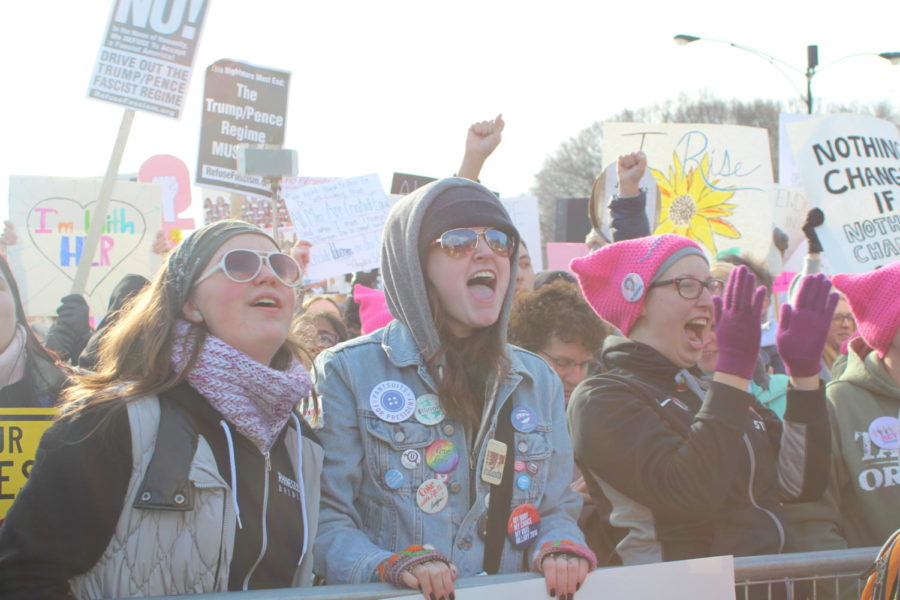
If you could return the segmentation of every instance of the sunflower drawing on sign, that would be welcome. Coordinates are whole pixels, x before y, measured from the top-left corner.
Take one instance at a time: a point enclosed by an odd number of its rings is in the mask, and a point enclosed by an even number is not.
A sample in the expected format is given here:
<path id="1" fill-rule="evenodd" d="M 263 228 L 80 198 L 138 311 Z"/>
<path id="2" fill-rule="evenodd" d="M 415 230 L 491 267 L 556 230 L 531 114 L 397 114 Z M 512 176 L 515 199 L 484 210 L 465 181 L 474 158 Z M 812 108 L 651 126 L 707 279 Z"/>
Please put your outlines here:
<path id="1" fill-rule="evenodd" d="M 709 181 L 708 155 L 704 154 L 698 169 L 693 167 L 686 173 L 677 155 L 673 151 L 673 164 L 669 169 L 668 179 L 662 171 L 650 168 L 659 189 L 659 224 L 653 234 L 675 233 L 694 240 L 706 247 L 714 257 L 717 253 L 714 234 L 733 239 L 741 238 L 740 232 L 724 218 L 732 216 L 736 205 L 728 203 L 734 195 L 734 191 L 716 187 L 719 180 Z"/>

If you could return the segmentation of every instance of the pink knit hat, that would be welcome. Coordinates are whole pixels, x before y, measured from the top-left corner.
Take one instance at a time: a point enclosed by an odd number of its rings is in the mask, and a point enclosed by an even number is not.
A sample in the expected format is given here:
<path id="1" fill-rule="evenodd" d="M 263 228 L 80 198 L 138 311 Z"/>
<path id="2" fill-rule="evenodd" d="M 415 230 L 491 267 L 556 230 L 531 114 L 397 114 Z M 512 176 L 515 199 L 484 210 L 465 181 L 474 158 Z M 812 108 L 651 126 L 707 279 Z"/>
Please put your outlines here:
<path id="1" fill-rule="evenodd" d="M 604 320 L 610 323 L 627 336 L 639 316 L 649 287 L 663 271 L 684 256 L 695 255 L 706 258 L 700 246 L 692 240 L 675 234 L 666 234 L 622 241 L 607 245 L 584 257 L 573 259 L 569 266 L 576 275 L 584 296 L 595 312 Z"/>
<path id="2" fill-rule="evenodd" d="M 900 261 L 895 261 L 891 264 L 868 273 L 860 274 L 837 274 L 832 277 L 833 286 L 846 297 L 856 322 L 859 334 L 870 347 L 877 351 L 879 357 L 883 358 L 890 347 L 900 323 Z"/>
<path id="3" fill-rule="evenodd" d="M 353 297 L 359 306 L 359 314 L 362 334 L 367 334 L 375 330 L 385 326 L 393 320 L 393 316 L 390 313 L 387 306 L 384 292 L 364 286 L 359 284 L 355 284 L 353 290 Z"/>

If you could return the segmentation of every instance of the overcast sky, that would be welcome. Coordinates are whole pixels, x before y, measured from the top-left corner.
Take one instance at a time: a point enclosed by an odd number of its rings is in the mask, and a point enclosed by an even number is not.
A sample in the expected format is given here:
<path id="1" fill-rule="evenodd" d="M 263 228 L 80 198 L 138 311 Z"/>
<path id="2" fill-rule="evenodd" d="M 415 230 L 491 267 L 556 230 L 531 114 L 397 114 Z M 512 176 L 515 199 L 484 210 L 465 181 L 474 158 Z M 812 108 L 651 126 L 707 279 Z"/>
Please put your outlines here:
<path id="1" fill-rule="evenodd" d="M 413 1 L 305 2 L 289 0 L 210 0 L 182 120 L 137 112 L 120 171 L 133 173 L 152 154 L 173 154 L 186 162 L 193 177 L 196 164 L 204 69 L 221 57 L 292 71 L 285 146 L 298 150 L 300 175 L 345 177 L 377 172 L 387 187 L 393 170 L 432 176 L 452 175 L 460 161 L 467 125 L 502 112 L 507 122 L 504 141 L 481 175 L 484 182 L 507 197 L 527 192 L 545 159 L 561 142 L 593 123 L 628 107 L 637 108 L 705 90 L 719 98 L 798 100 L 806 79 L 792 72 L 790 80 L 760 58 L 718 43 L 698 42 L 681 48 L 671 38 L 680 33 L 732 41 L 769 53 L 799 68 L 805 68 L 807 44 L 818 43 L 821 66 L 851 54 L 900 51 L 900 2 L 857 0 L 834 11 L 826 2 L 756 0 L 752 2 L 553 2 L 459 1 L 447 3 Z M 89 80 L 113 1 L 28 0 L 5 3 L 0 28 L 2 55 L 0 203 L 6 203 L 8 175 L 96 176 L 104 174 L 123 109 L 85 97 Z M 900 99 L 900 68 L 872 55 L 842 60 L 814 77 L 814 95 L 819 102 L 869 102 Z"/>

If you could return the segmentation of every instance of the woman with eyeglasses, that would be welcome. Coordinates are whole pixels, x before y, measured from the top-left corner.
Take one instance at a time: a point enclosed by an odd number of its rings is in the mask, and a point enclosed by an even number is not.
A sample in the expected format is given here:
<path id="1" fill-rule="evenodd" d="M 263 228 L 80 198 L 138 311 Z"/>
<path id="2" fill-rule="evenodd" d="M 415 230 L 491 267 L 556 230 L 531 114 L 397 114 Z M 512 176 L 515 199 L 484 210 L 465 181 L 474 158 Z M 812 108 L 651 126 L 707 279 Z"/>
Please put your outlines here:
<path id="1" fill-rule="evenodd" d="M 453 598 L 456 576 L 532 571 L 543 573 L 550 596 L 572 597 L 596 562 L 575 523 L 582 500 L 569 487 L 573 465 L 559 379 L 540 357 L 505 344 L 509 308 L 513 297 L 519 236 L 503 206 L 487 188 L 466 179 L 449 178 L 424 186 L 394 204 L 384 228 L 381 269 L 388 307 L 396 319 L 383 328 L 329 350 L 317 357 L 316 387 L 329 412 L 320 437 L 326 450 L 321 526 L 316 543 L 316 570 L 329 584 L 383 581 L 420 590 L 427 600 Z"/>
<path id="2" fill-rule="evenodd" d="M 624 337 L 608 337 L 600 357 L 609 371 L 587 378 L 574 390 L 567 410 L 576 459 L 597 506 L 606 506 L 609 523 L 625 532 L 615 550 L 624 565 L 732 554 L 738 556 L 785 552 L 791 549 L 791 536 L 780 502 L 815 499 L 827 484 L 829 435 L 823 388 L 818 377 L 818 361 L 837 298 L 824 276 L 809 277 L 803 284 L 797 304 L 783 309 L 776 339 L 792 381 L 784 423 L 763 417 L 766 413 L 747 390 L 759 354 L 761 313 L 765 288 L 756 288 L 755 278 L 743 265 L 733 271 L 727 283 L 711 278 L 708 262 L 699 245 L 686 238 L 669 234 L 618 242 L 571 262 L 587 301 L 599 316 L 620 330 Z M 715 374 L 707 387 L 696 365 L 714 326 L 719 351 Z"/>
<path id="3" fill-rule="evenodd" d="M 240 221 L 220 221 L 202 228 L 184 240 L 100 343 L 98 371 L 81 375 L 65 393 L 62 417 L 43 436 L 30 476 L 0 530 L 0 598 L 98 598 L 158 596 L 307 585 L 311 580 L 311 550 L 317 530 L 322 447 L 293 409 L 311 387 L 309 372 L 298 361 L 299 346 L 288 337 L 301 270 L 290 256 L 280 253 L 273 239 L 254 226 Z"/>

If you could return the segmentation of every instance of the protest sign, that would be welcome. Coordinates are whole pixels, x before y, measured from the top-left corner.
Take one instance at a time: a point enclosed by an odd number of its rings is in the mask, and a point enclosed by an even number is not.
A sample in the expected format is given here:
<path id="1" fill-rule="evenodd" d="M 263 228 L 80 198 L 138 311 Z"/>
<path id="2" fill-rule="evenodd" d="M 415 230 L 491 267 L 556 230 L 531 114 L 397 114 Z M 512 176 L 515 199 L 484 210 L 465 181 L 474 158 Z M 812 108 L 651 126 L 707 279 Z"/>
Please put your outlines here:
<path id="1" fill-rule="evenodd" d="M 589 251 L 586 244 L 582 243 L 575 243 L 555 242 L 546 244 L 547 258 L 547 268 L 551 270 L 562 270 L 572 273 L 569 264 L 572 259 L 587 255 Z"/>
<path id="2" fill-rule="evenodd" d="M 53 408 L 0 408 L 0 524 L 4 519 L 16 496 L 28 480 L 39 442 L 43 434 L 52 424 L 57 411 Z"/>
<path id="3" fill-rule="evenodd" d="M 27 314 L 31 316 L 55 316 L 60 298 L 68 294 L 81 258 L 101 183 L 100 179 L 86 179 L 14 176 L 10 180 L 10 218 L 17 229 L 19 241 L 8 249 L 8 257 L 18 283 Z M 161 228 L 160 205 L 160 185 L 119 181 L 114 186 L 109 210 L 102 226 L 97 256 L 89 269 L 85 294 L 92 316 L 105 314 L 111 291 L 125 274 L 134 273 L 150 277 L 159 259 L 151 251 L 155 236 Z"/>
<path id="4" fill-rule="evenodd" d="M 290 73 L 231 60 L 222 59 L 207 67 L 203 99 L 202 118 L 196 178 L 196 185 L 270 198 L 272 194 L 270 184 L 262 176 L 241 174 L 237 168 L 238 144 L 281 146 L 284 142 L 288 89 Z"/>
<path id="5" fill-rule="evenodd" d="M 510 198 L 499 198 L 509 214 L 512 221 L 529 250 L 533 268 L 536 273 L 544 269 L 543 263 L 538 204 L 538 200 L 534 195 Z"/>
<path id="6" fill-rule="evenodd" d="M 808 210 L 808 202 L 803 188 L 774 184 L 771 190 L 775 210 L 774 217 L 774 225 L 788 236 L 788 246 L 784 253 L 783 259 L 786 264 L 803 245 L 805 237 L 802 231 L 802 226 L 805 221 Z"/>
<path id="7" fill-rule="evenodd" d="M 814 115 L 804 114 L 779 113 L 778 134 L 778 182 L 783 185 L 797 188 L 802 186 L 800 175 L 795 161 L 788 128 L 789 124 L 816 118 Z"/>
<path id="8" fill-rule="evenodd" d="M 788 124 L 788 128 L 795 157 L 810 205 L 818 207 L 825 213 L 825 223 L 816 230 L 833 272 L 857 273 L 868 272 L 896 261 L 900 255 L 900 137 L 897 126 L 887 121 L 858 115 L 841 114 Z"/>
<path id="9" fill-rule="evenodd" d="M 605 600 L 632 600 L 638 598 L 664 598 L 668 600 L 723 600 L 735 598 L 733 557 L 725 556 L 633 566 L 598 569 L 590 573 L 578 592 L 577 598 L 601 598 Z M 455 594 L 459 600 L 495 600 L 499 598 L 514 598 L 518 600 L 546 600 L 548 596 L 546 583 L 543 577 L 534 577 L 509 583 L 486 584 L 467 586 L 468 582 L 479 582 L 478 577 L 461 580 L 463 585 L 456 587 Z M 399 596 L 386 600 L 401 600 Z"/>
<path id="10" fill-rule="evenodd" d="M 368 175 L 315 185 L 282 188 L 282 194 L 298 238 L 311 242 L 310 261 L 306 276 L 311 279 L 316 280 L 379 267 L 382 231 L 390 205 L 377 175 Z"/>
<path id="11" fill-rule="evenodd" d="M 168 155 L 155 155 L 145 161 L 141 166 L 138 173 L 138 181 L 148 183 L 155 183 L 161 185 L 162 217 L 163 229 L 168 237 L 175 243 L 180 242 L 183 236 L 181 230 L 195 230 L 195 223 L 193 218 L 180 217 L 179 215 L 189 209 L 191 204 L 191 183 L 187 166 L 178 158 Z"/>
<path id="12" fill-rule="evenodd" d="M 604 155 L 611 157 L 626 154 L 642 148 L 648 158 L 648 165 L 659 189 L 659 218 L 651 227 L 654 234 L 674 233 L 695 239 L 712 258 L 722 251 L 739 251 L 760 260 L 765 260 L 772 244 L 774 209 L 769 189 L 772 183 L 772 172 L 767 130 L 741 126 L 698 124 L 673 124 L 603 123 Z"/>
<path id="13" fill-rule="evenodd" d="M 437 180 L 436 178 L 395 172 L 393 175 L 390 193 L 396 195 L 406 195 L 420 187 Z"/>
<path id="14" fill-rule="evenodd" d="M 91 78 L 88 93 L 89 97 L 134 109 L 179 118 L 187 95 L 195 52 L 205 15 L 207 0 L 174 1 L 166 0 L 115 0 L 112 13 Z"/>

